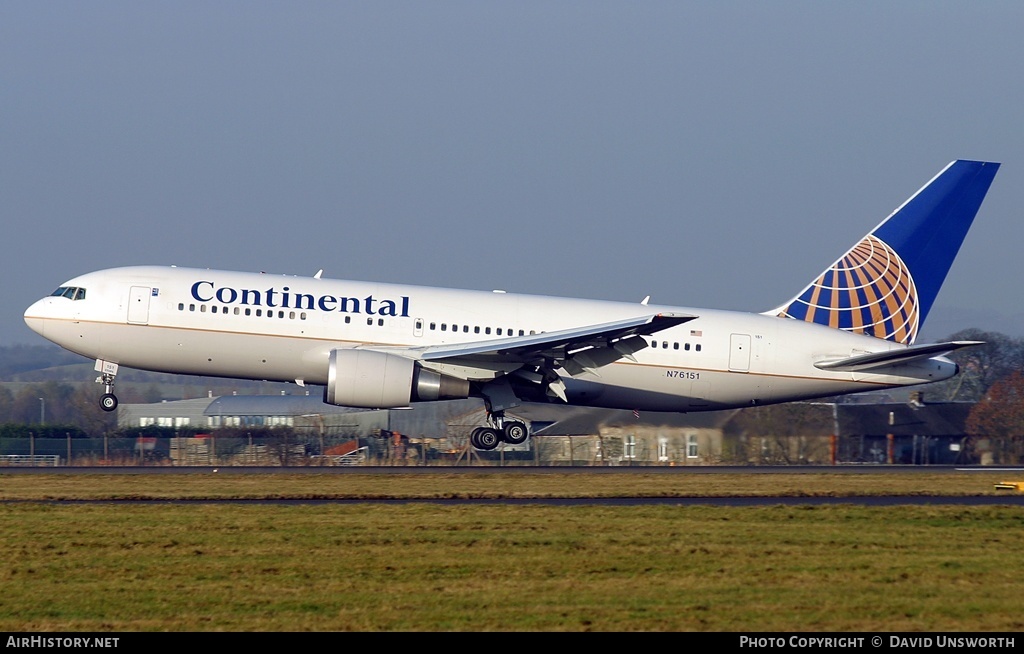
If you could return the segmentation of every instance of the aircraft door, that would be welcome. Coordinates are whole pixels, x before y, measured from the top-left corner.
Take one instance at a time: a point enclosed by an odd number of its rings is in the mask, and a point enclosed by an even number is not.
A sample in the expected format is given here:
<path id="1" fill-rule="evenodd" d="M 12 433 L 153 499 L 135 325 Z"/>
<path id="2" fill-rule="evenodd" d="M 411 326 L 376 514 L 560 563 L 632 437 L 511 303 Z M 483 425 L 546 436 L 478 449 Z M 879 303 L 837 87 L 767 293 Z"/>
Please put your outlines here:
<path id="1" fill-rule="evenodd" d="M 750 334 L 732 334 L 730 341 L 729 370 L 735 372 L 748 372 L 750 364 L 751 338 Z"/>
<path id="2" fill-rule="evenodd" d="M 148 323 L 150 300 L 152 293 L 152 288 L 148 287 L 132 286 L 130 290 L 127 323 L 144 324 Z"/>

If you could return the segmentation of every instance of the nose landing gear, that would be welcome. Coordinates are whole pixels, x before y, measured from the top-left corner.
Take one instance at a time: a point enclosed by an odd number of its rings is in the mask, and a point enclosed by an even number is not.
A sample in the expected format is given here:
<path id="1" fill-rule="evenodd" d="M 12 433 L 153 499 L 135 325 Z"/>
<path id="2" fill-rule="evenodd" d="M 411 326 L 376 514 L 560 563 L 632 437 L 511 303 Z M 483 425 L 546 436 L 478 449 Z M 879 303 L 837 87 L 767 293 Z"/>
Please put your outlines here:
<path id="1" fill-rule="evenodd" d="M 100 397 L 100 405 L 103 410 L 109 412 L 115 410 L 118 405 L 118 400 L 113 393 L 106 393 Z"/>
<path id="2" fill-rule="evenodd" d="M 100 406 L 104 411 L 109 412 L 114 411 L 118 405 L 118 398 L 113 394 L 114 385 L 114 381 L 118 368 L 118 364 L 101 360 L 97 360 L 94 369 L 102 374 L 95 381 L 104 384 L 104 393 L 101 397 L 99 402 Z"/>

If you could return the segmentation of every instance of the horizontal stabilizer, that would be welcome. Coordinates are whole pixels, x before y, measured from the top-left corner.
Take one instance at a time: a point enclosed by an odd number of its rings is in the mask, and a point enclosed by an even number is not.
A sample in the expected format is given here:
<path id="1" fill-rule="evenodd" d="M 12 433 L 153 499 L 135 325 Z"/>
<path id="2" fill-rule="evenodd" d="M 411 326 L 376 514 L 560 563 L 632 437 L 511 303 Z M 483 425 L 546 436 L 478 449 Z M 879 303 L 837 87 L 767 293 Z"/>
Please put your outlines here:
<path id="1" fill-rule="evenodd" d="M 945 354 L 963 348 L 985 344 L 979 341 L 956 341 L 950 342 L 915 346 L 882 352 L 861 355 L 835 360 L 828 360 L 815 363 L 815 367 L 823 370 L 836 371 L 863 372 L 907 364 L 914 360 L 927 359 Z"/>

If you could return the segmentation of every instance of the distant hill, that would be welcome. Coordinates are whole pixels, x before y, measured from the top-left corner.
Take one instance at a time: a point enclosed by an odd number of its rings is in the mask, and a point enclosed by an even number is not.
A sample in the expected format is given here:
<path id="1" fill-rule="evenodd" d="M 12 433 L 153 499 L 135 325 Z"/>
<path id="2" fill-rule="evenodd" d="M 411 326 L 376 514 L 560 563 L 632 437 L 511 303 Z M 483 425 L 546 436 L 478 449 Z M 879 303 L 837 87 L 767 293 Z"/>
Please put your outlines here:
<path id="1" fill-rule="evenodd" d="M 85 366 L 92 369 L 92 361 L 81 356 L 74 354 L 56 346 L 36 345 L 14 345 L 0 347 L 0 381 L 31 381 L 27 380 L 16 379 L 17 375 L 36 373 L 50 369 L 68 366 Z M 51 378 L 46 376 L 37 380 L 42 381 Z"/>
<path id="2" fill-rule="evenodd" d="M 192 376 L 150 372 L 122 367 L 117 375 L 116 388 L 117 394 L 128 396 L 130 389 L 149 396 L 156 395 L 163 399 L 189 399 L 208 395 L 299 394 L 320 394 L 320 389 L 303 389 L 293 384 Z M 19 388 L 24 385 L 51 381 L 75 384 L 93 382 L 98 374 L 94 369 L 94 361 L 54 346 L 39 345 L 0 346 L 0 383 L 12 388 Z M 102 388 L 97 384 L 97 399 Z"/>

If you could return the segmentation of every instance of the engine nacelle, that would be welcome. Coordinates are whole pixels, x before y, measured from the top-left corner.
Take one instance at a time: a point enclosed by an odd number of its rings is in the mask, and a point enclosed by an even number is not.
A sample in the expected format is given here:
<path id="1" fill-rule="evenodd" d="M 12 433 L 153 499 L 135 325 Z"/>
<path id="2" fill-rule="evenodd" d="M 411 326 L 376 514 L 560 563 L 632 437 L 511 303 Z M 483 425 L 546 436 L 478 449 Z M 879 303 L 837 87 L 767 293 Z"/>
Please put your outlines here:
<path id="1" fill-rule="evenodd" d="M 469 397 L 469 382 L 422 368 L 415 360 L 400 355 L 371 350 L 341 348 L 332 350 L 329 361 L 328 383 L 324 391 L 324 402 L 335 405 L 368 408 L 388 408 L 405 407 L 415 401 L 430 401 L 446 399 L 460 399 Z"/>

